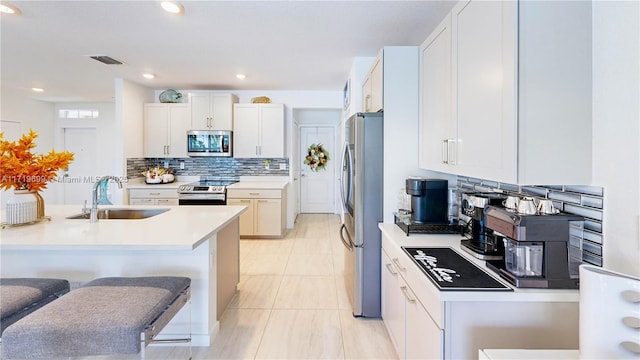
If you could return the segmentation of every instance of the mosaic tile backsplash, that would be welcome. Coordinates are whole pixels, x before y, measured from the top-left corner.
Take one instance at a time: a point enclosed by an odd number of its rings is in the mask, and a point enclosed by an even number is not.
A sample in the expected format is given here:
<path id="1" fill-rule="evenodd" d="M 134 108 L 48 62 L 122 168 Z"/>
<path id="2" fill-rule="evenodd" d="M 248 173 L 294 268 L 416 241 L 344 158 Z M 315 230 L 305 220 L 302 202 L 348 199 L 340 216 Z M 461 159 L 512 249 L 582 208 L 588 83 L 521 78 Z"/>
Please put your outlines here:
<path id="1" fill-rule="evenodd" d="M 199 176 L 209 178 L 233 178 L 237 179 L 241 176 L 285 176 L 289 175 L 289 158 L 271 158 L 267 159 L 259 158 L 236 158 L 214 157 L 198 157 L 194 158 L 127 158 L 127 178 L 131 178 L 142 177 L 141 172 L 145 169 L 156 166 L 164 166 L 164 162 L 168 162 L 169 167 L 174 169 L 177 176 Z M 184 169 L 180 169 L 180 163 L 184 163 Z M 268 170 L 265 165 L 265 161 L 269 162 Z M 280 169 L 282 165 L 285 169 Z"/>
<path id="2" fill-rule="evenodd" d="M 521 186 L 474 178 L 458 176 L 457 186 L 460 191 L 501 191 L 508 195 L 529 196 L 540 199 L 551 199 L 556 208 L 567 213 L 583 216 L 586 220 L 572 224 L 570 231 L 570 244 L 571 248 L 581 252 L 583 262 L 602 266 L 602 250 L 604 242 L 602 221 L 603 217 L 604 190 L 602 187 L 586 186 L 552 185 L 530 186 Z"/>

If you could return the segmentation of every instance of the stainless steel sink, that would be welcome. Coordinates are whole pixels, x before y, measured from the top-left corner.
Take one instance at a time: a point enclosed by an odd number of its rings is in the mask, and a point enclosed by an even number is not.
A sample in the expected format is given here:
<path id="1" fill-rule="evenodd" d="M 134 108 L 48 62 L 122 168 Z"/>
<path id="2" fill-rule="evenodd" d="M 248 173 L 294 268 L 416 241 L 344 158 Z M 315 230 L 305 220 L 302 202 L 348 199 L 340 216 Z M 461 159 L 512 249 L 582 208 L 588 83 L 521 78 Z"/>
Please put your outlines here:
<path id="1" fill-rule="evenodd" d="M 118 208 L 103 208 L 98 210 L 98 219 L 143 219 L 155 216 L 170 210 L 166 208 L 154 209 L 140 209 Z M 90 213 L 83 213 L 81 214 L 75 215 L 67 217 L 67 219 L 90 219 Z"/>

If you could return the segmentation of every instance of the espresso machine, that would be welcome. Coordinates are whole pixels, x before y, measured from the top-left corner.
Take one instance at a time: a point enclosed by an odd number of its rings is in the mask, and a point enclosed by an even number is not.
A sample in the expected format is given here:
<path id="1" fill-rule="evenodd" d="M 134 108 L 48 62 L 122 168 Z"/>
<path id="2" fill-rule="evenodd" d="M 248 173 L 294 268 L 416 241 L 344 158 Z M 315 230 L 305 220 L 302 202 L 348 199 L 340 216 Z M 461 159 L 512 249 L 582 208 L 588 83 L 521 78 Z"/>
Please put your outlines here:
<path id="1" fill-rule="evenodd" d="M 499 260 L 503 258 L 504 252 L 504 247 L 502 243 L 502 237 L 497 234 L 492 230 L 487 228 L 484 209 L 490 205 L 499 206 L 506 199 L 505 195 L 494 193 L 471 192 L 462 194 L 459 218 L 461 224 L 462 234 L 465 238 L 461 240 L 461 249 L 480 259 L 487 260 Z"/>
<path id="2" fill-rule="evenodd" d="M 572 274 L 570 270 L 578 265 L 571 262 L 582 261 L 569 256 L 569 242 L 570 222 L 585 220 L 580 216 L 563 213 L 544 215 L 531 214 L 529 215 L 521 214 L 502 208 L 489 205 L 484 208 L 486 227 L 503 235 L 504 253 L 504 260 L 487 260 L 487 266 L 516 287 L 529 288 L 576 289 L 580 286 L 578 276 Z"/>

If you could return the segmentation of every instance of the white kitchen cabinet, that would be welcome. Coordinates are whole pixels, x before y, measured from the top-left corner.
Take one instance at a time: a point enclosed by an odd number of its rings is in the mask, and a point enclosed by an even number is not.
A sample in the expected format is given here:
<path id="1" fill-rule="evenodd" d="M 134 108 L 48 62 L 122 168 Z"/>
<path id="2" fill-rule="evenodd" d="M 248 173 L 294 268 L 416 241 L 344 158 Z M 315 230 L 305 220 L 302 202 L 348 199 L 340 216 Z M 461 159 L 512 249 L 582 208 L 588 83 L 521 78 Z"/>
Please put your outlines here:
<path id="1" fill-rule="evenodd" d="M 237 96 L 229 93 L 189 93 L 189 103 L 191 111 L 191 130 L 233 130 L 233 104 L 238 102 Z"/>
<path id="2" fill-rule="evenodd" d="M 380 51 L 363 81 L 362 87 L 363 105 L 362 107 L 364 112 L 376 112 L 383 109 L 383 52 Z"/>
<path id="3" fill-rule="evenodd" d="M 190 112 L 188 104 L 180 103 L 176 104 L 170 103 L 148 103 L 144 105 L 144 157 L 187 157 L 187 149 L 186 134 L 189 128 L 190 122 Z"/>
<path id="4" fill-rule="evenodd" d="M 159 205 L 161 206 L 178 205 L 178 196 L 177 189 L 129 189 L 129 205 Z"/>
<path id="5" fill-rule="evenodd" d="M 245 158 L 280 158 L 284 157 L 284 104 L 234 104 L 234 157 Z"/>
<path id="6" fill-rule="evenodd" d="M 451 16 L 449 13 L 420 47 L 420 119 L 419 130 L 420 138 L 419 163 L 421 168 L 444 172 L 449 172 L 448 166 L 455 162 L 455 141 L 457 134 L 457 129 L 451 115 L 452 98 L 451 89 Z"/>
<path id="7" fill-rule="evenodd" d="M 591 182 L 591 27 L 590 2 L 492 2 L 473 0 L 458 2 L 450 14 L 451 26 L 446 18 L 421 46 L 421 97 L 420 167 L 455 174 L 518 184 L 587 184 Z M 450 32 L 450 66 L 446 64 L 446 39 Z M 440 101 L 447 101 L 446 94 L 450 94 L 450 112 Z M 436 74 L 437 68 L 441 68 L 443 74 Z M 451 76 L 447 84 L 444 76 Z"/>
<path id="8" fill-rule="evenodd" d="M 281 237 L 284 233 L 286 226 L 286 186 L 285 190 L 275 189 L 227 189 L 227 205 L 242 205 L 247 206 L 247 211 L 240 216 L 240 235 L 243 237 Z"/>
<path id="9" fill-rule="evenodd" d="M 393 344 L 400 359 L 437 359 L 442 357 L 443 332 L 431 318 L 401 274 L 409 264 L 403 263 L 406 259 L 401 259 L 392 251 L 393 260 L 383 249 L 382 254 L 382 274 L 381 278 L 382 284 L 382 315 L 383 321 L 392 339 Z"/>

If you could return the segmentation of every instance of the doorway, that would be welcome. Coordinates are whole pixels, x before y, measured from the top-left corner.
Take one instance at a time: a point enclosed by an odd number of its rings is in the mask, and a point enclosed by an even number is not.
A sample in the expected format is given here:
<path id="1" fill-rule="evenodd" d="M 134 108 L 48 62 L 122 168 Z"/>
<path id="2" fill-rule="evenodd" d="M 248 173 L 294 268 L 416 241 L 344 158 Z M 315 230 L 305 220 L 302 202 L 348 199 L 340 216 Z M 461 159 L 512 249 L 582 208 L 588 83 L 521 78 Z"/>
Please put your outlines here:
<path id="1" fill-rule="evenodd" d="M 86 199 L 90 205 L 91 201 L 92 188 L 97 172 L 96 160 L 97 158 L 97 132 L 96 128 L 64 128 L 64 144 L 65 150 L 74 153 L 74 159 L 64 173 L 63 198 L 65 204 L 83 204 Z"/>
<path id="2" fill-rule="evenodd" d="M 301 125 L 300 128 L 300 194 L 300 213 L 335 213 L 335 164 L 339 159 L 339 155 L 335 150 L 335 127 L 331 126 L 311 126 Z M 322 143 L 322 147 L 328 152 L 329 159 L 323 169 L 312 169 L 305 161 L 309 153 L 309 147 L 314 144 L 317 145 Z"/>

